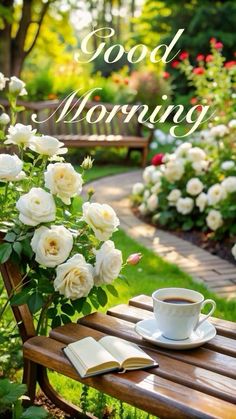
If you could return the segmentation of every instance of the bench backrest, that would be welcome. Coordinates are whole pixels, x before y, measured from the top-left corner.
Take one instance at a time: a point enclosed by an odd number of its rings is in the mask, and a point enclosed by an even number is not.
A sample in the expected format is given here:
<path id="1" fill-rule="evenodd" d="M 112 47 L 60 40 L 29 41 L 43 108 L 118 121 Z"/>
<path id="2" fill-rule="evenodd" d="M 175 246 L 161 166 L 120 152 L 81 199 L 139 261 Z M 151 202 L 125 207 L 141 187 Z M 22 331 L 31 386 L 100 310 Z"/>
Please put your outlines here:
<path id="1" fill-rule="evenodd" d="M 99 106 L 93 113 L 92 120 L 96 120 L 101 111 L 101 108 L 97 102 L 87 102 L 85 107 L 80 115 L 78 119 L 84 118 L 82 121 L 78 122 L 66 123 L 64 121 L 65 119 L 70 120 L 74 115 L 79 106 L 79 103 L 73 102 L 70 108 L 74 105 L 73 109 L 63 121 L 56 122 L 63 108 L 63 104 L 57 111 L 57 109 L 62 103 L 62 101 L 55 100 L 56 101 L 30 102 L 19 102 L 19 105 L 23 105 L 26 109 L 24 111 L 19 113 L 17 121 L 24 124 L 33 125 L 40 133 L 50 135 L 79 135 L 104 135 L 141 136 L 141 126 L 138 121 L 138 112 L 132 117 L 129 123 L 124 123 L 125 115 L 120 111 L 115 115 L 109 123 L 105 123 L 105 120 L 109 113 L 100 121 L 96 123 L 88 123 L 85 117 L 88 110 L 95 106 Z M 39 124 L 34 123 L 31 118 L 32 114 L 36 114 L 39 121 L 49 118 L 46 122 Z M 112 111 L 114 105 L 102 103 L 106 108 L 107 112 Z M 1 103 L 7 107 L 7 102 L 1 101 Z M 131 109 L 130 105 L 127 109 Z"/>
<path id="2" fill-rule="evenodd" d="M 16 306 L 12 306 L 12 310 L 15 318 L 18 325 L 19 331 L 23 342 L 29 338 L 36 335 L 35 326 L 34 328 L 33 318 L 31 313 L 27 304 Z M 0 270 L 7 293 L 9 297 L 13 295 L 15 289 L 19 291 L 23 285 L 23 278 L 17 265 L 9 261 L 3 264 L 0 264 Z M 4 234 L 0 233 L 0 243 L 2 242 Z"/>

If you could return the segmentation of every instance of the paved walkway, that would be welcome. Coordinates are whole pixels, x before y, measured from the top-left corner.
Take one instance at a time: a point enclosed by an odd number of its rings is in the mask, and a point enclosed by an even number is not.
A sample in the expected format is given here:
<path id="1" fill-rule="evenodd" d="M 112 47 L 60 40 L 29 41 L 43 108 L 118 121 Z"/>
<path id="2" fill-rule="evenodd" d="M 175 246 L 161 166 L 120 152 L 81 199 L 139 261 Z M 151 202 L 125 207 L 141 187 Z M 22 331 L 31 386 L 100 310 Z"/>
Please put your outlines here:
<path id="1" fill-rule="evenodd" d="M 95 190 L 94 199 L 102 203 L 109 203 L 114 209 L 119 217 L 122 229 L 126 231 L 128 235 L 155 252 L 166 260 L 175 264 L 188 273 L 196 280 L 205 283 L 209 289 L 221 296 L 228 299 L 236 298 L 236 266 L 200 248 L 189 242 L 147 224 L 135 217 L 131 210 L 129 196 L 134 183 L 141 180 L 141 170 L 122 174 L 103 178 L 90 183 L 89 187 L 93 186 Z"/>

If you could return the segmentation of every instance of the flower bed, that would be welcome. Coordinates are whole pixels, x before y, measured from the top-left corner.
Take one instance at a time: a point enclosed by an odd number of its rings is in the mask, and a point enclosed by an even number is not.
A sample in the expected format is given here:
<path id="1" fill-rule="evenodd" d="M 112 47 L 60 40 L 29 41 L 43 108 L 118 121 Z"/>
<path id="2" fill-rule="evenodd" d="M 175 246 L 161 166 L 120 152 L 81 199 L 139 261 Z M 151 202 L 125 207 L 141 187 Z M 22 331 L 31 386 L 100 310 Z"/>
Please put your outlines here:
<path id="1" fill-rule="evenodd" d="M 234 141 L 236 130 L 236 120 L 231 120 L 228 125 L 219 125 L 198 134 L 191 143 L 187 142 L 180 144 L 173 153 L 162 156 L 154 156 L 152 165 L 146 168 L 143 173 L 143 183 L 138 183 L 133 186 L 132 199 L 140 214 L 149 218 L 155 224 L 173 230 L 199 230 L 209 237 L 217 240 L 228 239 L 235 240 L 236 234 L 236 153 Z M 231 250 L 236 257 L 236 245 Z"/>

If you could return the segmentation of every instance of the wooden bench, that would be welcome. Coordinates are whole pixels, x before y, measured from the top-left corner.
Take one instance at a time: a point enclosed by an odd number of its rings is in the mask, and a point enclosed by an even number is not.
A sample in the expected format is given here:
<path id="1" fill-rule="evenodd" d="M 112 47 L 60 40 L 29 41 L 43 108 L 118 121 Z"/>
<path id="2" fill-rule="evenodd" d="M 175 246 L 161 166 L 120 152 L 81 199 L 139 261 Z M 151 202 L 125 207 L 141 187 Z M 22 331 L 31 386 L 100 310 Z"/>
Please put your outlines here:
<path id="1" fill-rule="evenodd" d="M 146 167 L 149 145 L 153 137 L 154 127 L 151 123 L 141 124 L 138 121 L 138 114 L 134 115 L 129 123 L 124 123 L 125 116 L 120 112 L 114 117 L 110 123 L 106 123 L 103 121 L 93 124 L 89 123 L 85 120 L 74 123 L 64 123 L 64 120 L 57 123 L 56 121 L 59 116 L 62 109 L 56 111 L 58 106 L 63 102 L 57 101 L 29 102 L 19 102 L 18 104 L 24 106 L 25 110 L 18 114 L 18 122 L 28 125 L 32 125 L 42 134 L 54 136 L 65 143 L 66 147 L 73 148 L 115 147 L 124 147 L 128 149 L 127 159 L 129 158 L 132 151 L 136 150 L 140 152 L 142 156 L 141 161 L 142 167 Z M 81 119 L 85 116 L 87 111 L 98 104 L 97 102 L 88 102 L 85 107 L 80 117 Z M 47 122 L 36 124 L 31 119 L 32 114 L 36 114 L 38 122 L 49 118 Z M 113 109 L 113 104 L 103 104 L 109 112 Z M 70 119 L 80 104 L 71 103 L 74 107 L 73 112 L 70 116 Z M 148 136 L 144 138 L 143 133 L 144 124 L 148 132 Z M 0 103 L 7 108 L 9 104 L 1 99 Z M 96 111 L 93 118 L 96 119 Z"/>
<path id="2" fill-rule="evenodd" d="M 157 347 L 141 339 L 134 330 L 135 323 L 140 320 L 152 317 L 152 301 L 150 297 L 140 296 L 130 300 L 128 305 L 123 304 L 110 309 L 106 314 L 94 313 L 80 319 L 77 324 L 73 323 L 58 327 L 51 331 L 49 337 L 36 335 L 32 317 L 27 305 L 12 307 L 19 329 L 23 343 L 24 365 L 23 381 L 28 387 L 28 395 L 33 403 L 37 382 L 42 390 L 50 400 L 60 408 L 74 417 L 79 418 L 91 417 L 91 415 L 82 413 L 79 408 L 63 400 L 50 385 L 47 375 L 48 368 L 99 390 L 146 411 L 159 417 L 171 419 L 210 418 L 234 419 L 236 415 L 236 329 L 235 323 L 214 318 L 210 319 L 217 329 L 217 336 L 200 348 L 187 351 L 173 351 Z M 129 372 L 124 374 L 112 373 L 86 379 L 82 379 L 64 355 L 62 349 L 67 344 L 91 335 L 97 340 L 105 334 L 116 335 L 140 345 L 154 358 L 159 362 L 159 367 L 147 371 L 141 370 Z M 1 271 L 8 294 L 20 283 L 22 279 L 16 266 L 8 262 L 1 266 Z"/>

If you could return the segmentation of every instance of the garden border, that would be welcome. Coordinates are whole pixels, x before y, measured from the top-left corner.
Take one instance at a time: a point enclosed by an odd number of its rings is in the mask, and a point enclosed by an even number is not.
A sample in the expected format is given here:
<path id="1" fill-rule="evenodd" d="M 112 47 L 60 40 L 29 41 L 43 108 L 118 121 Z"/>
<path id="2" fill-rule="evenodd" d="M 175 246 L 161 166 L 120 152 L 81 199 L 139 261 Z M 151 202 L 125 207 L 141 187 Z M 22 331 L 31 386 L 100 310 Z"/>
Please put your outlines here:
<path id="1" fill-rule="evenodd" d="M 141 181 L 142 170 L 138 170 L 122 174 L 109 176 L 90 182 L 85 189 L 93 187 L 95 191 L 94 199 L 112 205 L 120 220 L 121 227 L 127 234 L 140 243 L 162 257 L 167 261 L 175 264 L 192 276 L 194 280 L 204 283 L 208 289 L 214 292 L 223 298 L 230 299 L 236 298 L 236 269 L 233 264 L 215 255 L 213 255 L 197 246 L 170 233 L 162 230 L 158 230 L 154 227 L 144 222 L 135 216 L 132 211 L 129 197 L 134 183 Z"/>

